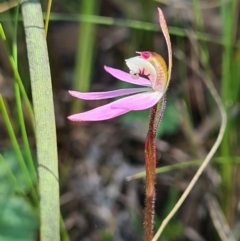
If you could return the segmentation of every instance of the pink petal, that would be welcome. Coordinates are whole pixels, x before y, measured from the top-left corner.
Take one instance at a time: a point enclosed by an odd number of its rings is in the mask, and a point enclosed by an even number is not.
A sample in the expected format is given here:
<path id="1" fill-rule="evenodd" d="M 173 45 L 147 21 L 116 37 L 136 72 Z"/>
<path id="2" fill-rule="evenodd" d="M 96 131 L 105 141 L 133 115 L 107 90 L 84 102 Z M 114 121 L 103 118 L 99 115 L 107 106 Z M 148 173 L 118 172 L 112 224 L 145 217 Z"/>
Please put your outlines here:
<path id="1" fill-rule="evenodd" d="M 132 110 L 142 110 L 147 109 L 153 106 L 162 98 L 163 94 L 162 92 L 157 91 L 154 91 L 150 92 L 146 92 L 138 94 L 133 95 L 131 96 L 125 97 L 112 103 L 112 108 L 123 109 L 131 111 Z"/>
<path id="2" fill-rule="evenodd" d="M 112 98 L 126 95 L 133 94 L 150 90 L 149 88 L 130 88 L 128 89 L 122 89 L 110 91 L 104 92 L 90 92 L 86 93 L 74 91 L 69 91 L 69 94 L 77 98 L 87 100 L 95 100 Z"/>
<path id="3" fill-rule="evenodd" d="M 161 98 L 163 94 L 162 92 L 156 91 L 154 92 L 148 92 L 137 94 L 120 99 L 106 105 L 81 113 L 72 115 L 68 117 L 69 120 L 74 121 L 80 122 L 85 121 L 99 121 L 111 119 L 118 116 L 122 115 L 130 111 L 135 110 L 140 110 L 147 109 L 155 105 Z"/>
<path id="4" fill-rule="evenodd" d="M 130 111 L 131 110 L 123 109 L 112 109 L 111 104 L 115 102 L 113 102 L 106 105 L 101 106 L 91 110 L 81 113 L 72 115 L 68 117 L 69 120 L 78 122 L 87 121 L 99 121 L 111 119 L 115 117 L 119 116 L 126 113 Z"/>
<path id="5" fill-rule="evenodd" d="M 106 66 L 104 66 L 105 70 L 113 76 L 118 79 L 122 81 L 123 81 L 137 85 L 147 86 L 151 86 L 151 84 L 149 80 L 144 78 L 140 77 L 137 79 L 133 79 L 131 75 L 130 74 L 125 72 L 118 69 L 113 68 Z"/>

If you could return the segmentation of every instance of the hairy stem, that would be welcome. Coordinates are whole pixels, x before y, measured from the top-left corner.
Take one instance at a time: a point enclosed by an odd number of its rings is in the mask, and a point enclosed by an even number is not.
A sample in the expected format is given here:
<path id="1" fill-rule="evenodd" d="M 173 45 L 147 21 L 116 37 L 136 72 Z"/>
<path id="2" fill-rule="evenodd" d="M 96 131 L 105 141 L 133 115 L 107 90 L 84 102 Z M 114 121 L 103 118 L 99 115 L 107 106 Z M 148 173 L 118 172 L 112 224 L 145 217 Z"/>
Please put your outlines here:
<path id="1" fill-rule="evenodd" d="M 155 136 L 152 130 L 150 128 L 149 130 L 146 138 L 145 147 L 145 155 L 146 175 L 146 188 L 145 219 L 145 239 L 146 241 L 150 241 L 152 239 L 153 219 L 154 209 L 155 189 L 155 179 L 156 159 L 156 151 Z"/>
<path id="2" fill-rule="evenodd" d="M 155 179 L 156 173 L 155 175 L 156 167 L 156 134 L 159 123 L 160 124 L 165 108 L 166 99 L 165 94 L 164 96 L 159 102 L 159 103 L 152 107 L 150 114 L 149 128 L 146 139 L 145 144 L 145 155 L 146 177 L 146 187 L 145 214 L 144 218 L 145 228 L 145 241 L 151 241 L 153 236 L 153 219 L 154 215 L 155 197 Z"/>

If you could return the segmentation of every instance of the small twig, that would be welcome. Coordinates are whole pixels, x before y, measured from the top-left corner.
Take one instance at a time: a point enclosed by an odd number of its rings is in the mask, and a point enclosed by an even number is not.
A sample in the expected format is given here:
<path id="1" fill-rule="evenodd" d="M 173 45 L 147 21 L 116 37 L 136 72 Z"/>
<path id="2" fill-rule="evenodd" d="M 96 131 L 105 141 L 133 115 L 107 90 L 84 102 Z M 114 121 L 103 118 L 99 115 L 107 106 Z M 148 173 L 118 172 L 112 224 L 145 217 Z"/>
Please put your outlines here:
<path id="1" fill-rule="evenodd" d="M 182 195 L 171 211 L 163 221 L 152 241 L 157 241 L 157 240 L 166 226 L 167 224 L 179 209 L 187 197 L 198 180 L 200 176 L 206 167 L 209 163 L 222 141 L 226 127 L 227 120 L 227 116 L 223 105 L 221 99 L 212 83 L 209 79 L 208 76 L 203 75 L 199 70 L 194 69 L 194 70 L 203 80 L 213 97 L 219 109 L 221 116 L 222 121 L 221 124 L 218 136 L 215 142 L 210 151 L 207 155 L 202 164 L 199 168 L 195 175 Z"/>
<path id="2" fill-rule="evenodd" d="M 45 31 L 45 35 L 47 36 L 48 29 L 50 17 L 52 2 L 52 0 L 48 0 L 48 2 L 46 16 L 44 29 Z"/>

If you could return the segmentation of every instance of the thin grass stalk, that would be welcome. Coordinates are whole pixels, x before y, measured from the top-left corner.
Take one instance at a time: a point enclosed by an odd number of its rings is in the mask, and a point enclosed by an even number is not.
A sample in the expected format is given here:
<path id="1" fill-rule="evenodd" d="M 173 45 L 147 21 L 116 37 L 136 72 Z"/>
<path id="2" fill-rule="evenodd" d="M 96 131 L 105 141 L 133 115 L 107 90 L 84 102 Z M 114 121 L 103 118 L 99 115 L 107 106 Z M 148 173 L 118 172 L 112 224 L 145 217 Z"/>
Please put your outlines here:
<path id="1" fill-rule="evenodd" d="M 158 174 L 172 171 L 186 168 L 190 167 L 199 166 L 202 164 L 202 160 L 189 160 L 191 161 L 187 161 L 170 165 L 165 166 L 156 168 L 156 174 Z M 146 175 L 146 173 L 147 172 L 143 171 L 127 177 L 126 176 L 126 181 L 130 181 L 135 179 L 144 178 Z M 224 164 L 225 162 L 225 157 L 215 157 L 217 158 L 213 158 L 212 161 L 214 163 L 220 164 Z M 231 164 L 239 164 L 240 162 L 240 157 L 236 156 L 232 156 L 231 159 L 232 159 Z"/>
<path id="2" fill-rule="evenodd" d="M 60 219 L 59 196 L 58 164 L 56 138 L 56 130 L 54 112 L 53 99 L 50 70 L 47 46 L 45 37 L 41 6 L 39 1 L 35 0 L 21 0 L 21 7 L 25 32 L 30 74 L 34 111 L 35 115 L 37 156 L 38 166 L 39 188 L 40 202 L 40 241 L 60 241 Z"/>
<path id="3" fill-rule="evenodd" d="M 166 226 L 179 209 L 189 194 L 201 175 L 211 160 L 214 154 L 215 154 L 221 143 L 226 129 L 227 121 L 227 115 L 223 104 L 220 97 L 217 92 L 214 86 L 209 78 L 197 69 L 195 69 L 191 66 L 193 69 L 204 82 L 209 90 L 219 109 L 221 117 L 221 124 L 219 132 L 216 140 L 214 144 L 194 176 L 189 184 L 171 211 L 163 221 L 157 232 L 152 240 L 153 241 L 157 241 Z"/>
<path id="4" fill-rule="evenodd" d="M 156 24 L 142 21 L 125 19 L 120 19 L 95 15 L 77 14 L 51 13 L 50 20 L 53 21 L 71 21 L 87 23 L 106 25 L 112 26 L 112 25 L 131 28 L 132 29 L 140 29 L 146 31 L 154 31 L 158 32 L 160 27 Z M 197 40 L 201 40 L 204 41 L 218 44 L 222 45 L 224 44 L 220 36 L 206 33 L 200 31 L 196 31 L 195 33 Z M 187 36 L 186 32 L 181 29 L 183 28 L 173 27 L 169 26 L 169 33 L 174 36 L 182 37 L 186 37 Z M 1 22 L 8 21 L 11 19 L 7 16 L 0 16 L 0 20 Z M 236 42 L 233 47 L 240 48 L 240 40 Z M 19 15 L 19 21 L 21 21 L 23 16 Z"/>
<path id="5" fill-rule="evenodd" d="M 179 60 L 178 63 L 178 68 L 179 78 L 181 82 L 181 88 L 182 96 L 184 100 L 184 104 L 186 104 L 186 109 L 188 119 L 187 124 L 185 123 L 187 131 L 185 131 L 185 135 L 186 133 L 187 135 L 188 144 L 190 145 L 192 153 L 196 156 L 198 155 L 197 150 L 197 148 L 194 149 L 195 145 L 196 147 L 195 141 L 191 141 L 194 139 L 192 134 L 193 130 L 193 115 L 191 107 L 190 98 L 190 94 L 189 90 L 190 88 L 188 79 L 187 74 L 187 68 L 186 63 L 185 65 L 186 60 Z M 185 52 L 186 46 L 185 47 L 185 42 L 183 38 L 176 38 L 178 48 Z M 181 114 L 182 118 L 185 118 L 185 116 Z"/>
<path id="6" fill-rule="evenodd" d="M 19 74 L 18 69 L 13 56 L 10 50 L 6 41 L 6 37 L 3 29 L 1 23 L 0 24 L 0 36 L 4 42 L 5 48 L 7 52 L 10 64 L 11 67 L 13 72 L 14 78 L 18 84 L 26 106 L 29 116 L 32 127 L 33 132 L 35 133 L 35 129 L 34 118 L 33 110 L 29 99 L 24 87 L 23 83 Z"/>
<path id="7" fill-rule="evenodd" d="M 232 89 L 234 79 L 236 79 L 233 73 L 233 69 L 232 65 L 233 57 L 232 59 L 233 53 L 234 35 L 235 35 L 232 27 L 237 18 L 233 16 L 238 16 L 238 13 L 236 5 L 237 1 L 234 1 L 226 5 L 222 2 L 221 8 L 224 8 L 222 11 L 223 37 L 223 47 L 222 70 L 222 92 L 223 102 L 227 110 L 227 102 L 234 99 L 233 92 L 238 91 L 236 85 L 236 88 Z M 225 165 L 221 165 L 221 170 L 223 191 L 225 195 L 222 196 L 222 201 L 225 212 L 229 222 L 233 221 L 233 217 L 232 215 L 233 211 L 232 200 L 232 194 L 234 191 L 234 186 L 232 183 L 234 176 L 234 170 L 231 164 L 231 148 L 232 144 L 230 140 L 232 135 L 231 129 L 232 129 L 231 121 L 228 121 L 223 139 L 221 146 L 222 155 L 226 157 Z M 209 76 L 214 76 L 209 65 L 209 56 L 206 44 L 203 43 L 201 46 L 201 56 L 200 60 L 205 69 L 209 74 Z M 196 11 L 200 13 L 200 7 Z M 199 27 L 203 29 L 202 23 Z M 196 12 L 195 15 L 199 15 Z M 227 16 L 231 16 L 230 18 Z"/>
<path id="8" fill-rule="evenodd" d="M 80 14 L 64 14 L 52 13 L 50 19 L 52 21 L 57 21 L 61 20 L 70 21 L 75 21 L 79 22 L 96 24 L 107 25 L 113 25 L 123 27 L 127 27 L 133 29 L 138 29 L 146 31 L 154 31 L 159 32 L 159 25 L 157 24 L 142 21 L 125 19 L 121 19 L 109 17 L 100 16 L 96 15 Z M 196 31 L 196 36 L 198 40 L 207 41 L 219 44 L 222 44 L 222 40 L 218 36 L 210 34 L 207 34 L 203 32 Z M 185 37 L 186 37 L 186 33 L 181 29 L 183 28 L 173 27 L 169 26 L 169 33 L 174 36 Z M 5 18 L 1 18 L 3 22 L 3 20 L 8 20 Z M 240 46 L 240 42 L 239 40 L 239 44 Z"/>
<path id="9" fill-rule="evenodd" d="M 13 58 L 16 64 L 16 66 L 18 66 L 17 49 L 17 36 L 18 24 L 19 12 L 20 6 L 19 3 L 15 9 L 14 24 L 13 36 L 12 51 Z"/>
<path id="10" fill-rule="evenodd" d="M 80 27 L 78 41 L 79 39 L 76 60 L 75 74 L 74 78 L 73 89 L 78 90 L 85 92 L 89 90 L 92 73 L 93 58 L 94 52 L 95 32 L 96 26 L 91 23 L 81 23 Z M 94 16 L 96 9 L 96 0 L 83 0 L 82 2 L 81 11 L 82 13 Z M 74 100 L 72 107 L 72 112 L 78 112 L 82 110 L 82 101 Z"/>
<path id="11" fill-rule="evenodd" d="M 129 42 L 125 53 L 125 57 L 128 58 L 129 55 L 137 50 L 142 49 L 152 49 L 154 44 L 153 42 L 154 36 L 154 32 L 147 32 L 140 28 L 134 28 L 131 32 Z M 141 21 L 147 22 L 151 22 L 152 20 L 153 15 L 152 14 L 154 10 L 154 6 L 155 6 L 153 1 L 149 1 L 141 0 L 139 2 L 140 10 L 141 8 L 141 13 L 133 13 L 131 8 L 129 8 L 129 4 L 127 1 L 121 4 L 121 8 L 124 10 L 125 16 L 128 19 L 132 19 L 134 15 L 134 17 L 141 17 Z"/>
<path id="12" fill-rule="evenodd" d="M 185 101 L 187 105 L 188 112 L 190 116 L 191 121 L 192 119 L 192 112 L 190 106 L 190 98 L 189 87 L 189 83 L 187 80 L 187 69 L 184 61 L 178 61 L 177 70 L 177 71 L 179 74 L 179 80 L 180 80 L 182 96 Z M 185 52 L 186 47 L 185 46 L 185 42 L 183 38 L 178 38 L 180 37 L 176 38 L 176 45 L 177 45 L 179 49 L 183 50 Z"/>
<path id="13" fill-rule="evenodd" d="M 203 23 L 201 11 L 199 0 L 193 0 L 193 7 L 195 22 L 196 26 L 201 29 L 203 25 Z"/>
<path id="14" fill-rule="evenodd" d="M 233 26 L 235 19 L 234 17 L 230 19 L 228 18 L 229 14 L 232 15 L 235 10 L 231 8 L 230 4 L 226 4 L 229 6 L 224 6 L 224 10 L 222 10 L 223 26 L 223 47 L 222 70 L 222 96 L 224 105 L 227 110 L 227 101 L 232 98 L 232 82 L 234 78 L 232 74 L 232 69 L 231 67 L 233 51 L 232 52 L 233 36 L 233 28 L 230 26 Z M 231 148 L 231 142 L 228 140 L 231 140 L 231 122 L 228 121 L 223 139 L 221 145 L 221 149 L 222 155 L 226 157 L 226 162 L 221 167 L 222 185 L 223 191 L 225 195 L 222 196 L 222 202 L 228 221 L 234 220 L 231 214 L 233 210 L 232 203 L 232 193 L 234 189 L 232 182 L 234 175 L 234 171 L 232 165 L 230 164 Z M 214 76 L 209 65 L 209 56 L 207 48 L 205 43 L 202 43 L 200 50 L 201 51 L 200 60 L 203 65 L 205 70 L 209 73 L 210 76 Z M 202 14 L 198 5 L 198 8 L 195 8 L 195 16 Z M 198 27 L 203 30 L 203 24 L 201 23 Z"/>
<path id="15" fill-rule="evenodd" d="M 61 241 L 70 241 L 70 238 L 66 228 L 66 226 L 64 222 L 64 220 L 61 214 L 60 219 L 60 225 L 61 237 Z"/>
<path id="16" fill-rule="evenodd" d="M 36 183 L 37 181 L 37 175 L 35 166 L 30 147 L 27 133 L 23 115 L 23 111 L 21 103 L 21 98 L 18 84 L 16 82 L 14 86 L 15 90 L 15 94 L 17 111 L 19 124 L 23 142 L 25 154 L 26 156 L 26 160 L 28 163 L 28 169 L 31 174 L 32 179 L 33 177 L 33 182 Z"/>
<path id="17" fill-rule="evenodd" d="M 48 0 L 47 9 L 45 22 L 44 31 L 45 29 L 45 34 L 47 37 L 49 23 L 51 10 L 52 2 L 52 0 Z"/>
<path id="18" fill-rule="evenodd" d="M 232 94 L 235 88 L 231 88 L 233 87 L 234 76 L 232 74 L 232 70 L 233 50 L 232 45 L 234 41 L 234 34 L 233 32 L 236 18 L 235 17 L 238 11 L 236 7 L 237 0 L 234 0 L 227 3 L 221 0 L 221 9 L 222 31 L 223 41 L 222 66 L 222 84 L 221 89 L 223 101 L 226 110 L 229 109 L 229 103 L 232 99 Z M 231 214 L 233 209 L 232 210 L 231 198 L 234 188 L 232 184 L 233 173 L 233 169 L 229 162 L 231 154 L 231 139 L 232 134 L 231 131 L 232 127 L 231 122 L 228 122 L 225 135 L 221 147 L 221 154 L 226 157 L 226 164 L 222 166 L 221 171 L 223 191 L 226 195 L 223 195 L 222 199 L 223 207 L 227 217 L 228 221 L 232 221 L 233 218 Z"/>
<path id="19" fill-rule="evenodd" d="M 34 187 L 34 184 L 29 173 L 28 169 L 26 165 L 19 146 L 17 139 L 15 135 L 14 130 L 12 125 L 8 114 L 3 100 L 2 95 L 0 95 L 0 109 L 2 113 L 3 118 L 6 125 L 9 136 L 15 152 L 21 169 L 24 175 L 24 177 L 31 191 L 34 202 L 37 203 L 37 195 L 36 191 Z"/>
<path id="20" fill-rule="evenodd" d="M 36 183 L 37 179 L 36 170 L 32 156 L 31 151 L 29 144 L 28 137 L 24 120 L 23 113 L 22 105 L 21 101 L 21 97 L 18 83 L 17 83 L 15 79 L 14 88 L 14 89 L 16 101 L 17 112 L 19 124 L 24 146 L 24 148 L 26 156 L 26 160 L 28 161 L 28 165 L 29 171 L 34 179 L 33 182 Z M 17 66 L 18 66 L 18 62 L 17 39 L 18 19 L 20 5 L 19 3 L 15 10 L 14 29 L 13 35 L 12 54 L 13 58 L 16 65 Z"/>
<path id="21" fill-rule="evenodd" d="M 232 68 L 233 84 L 235 88 L 233 88 L 231 89 L 232 97 L 233 102 L 235 103 L 239 101 L 240 91 L 240 83 L 239 78 L 240 72 L 239 68 L 240 60 L 239 50 L 237 48 L 234 52 L 233 60 Z M 240 14 L 238 10 L 240 6 L 240 1 L 238 0 L 239 1 L 235 1 L 232 7 L 234 14 L 235 21 L 234 21 L 233 40 L 234 40 L 233 42 L 234 44 L 239 41 L 238 26 L 238 21 Z"/>

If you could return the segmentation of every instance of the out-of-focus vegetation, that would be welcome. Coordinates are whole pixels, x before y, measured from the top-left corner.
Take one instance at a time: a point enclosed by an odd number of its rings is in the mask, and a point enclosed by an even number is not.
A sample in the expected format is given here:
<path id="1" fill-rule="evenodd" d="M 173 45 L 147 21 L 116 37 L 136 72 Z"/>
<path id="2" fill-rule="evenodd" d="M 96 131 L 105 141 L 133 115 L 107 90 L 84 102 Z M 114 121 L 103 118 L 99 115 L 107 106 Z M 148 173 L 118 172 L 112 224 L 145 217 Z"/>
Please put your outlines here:
<path id="1" fill-rule="evenodd" d="M 167 52 L 164 40 L 157 21 L 157 7 L 161 7 L 168 23 L 173 47 L 174 59 L 172 79 L 168 90 L 166 111 L 159 132 L 159 139 L 157 143 L 159 173 L 156 182 L 157 191 L 156 202 L 156 231 L 161 222 L 177 201 L 216 139 L 221 122 L 219 110 L 203 80 L 211 81 L 220 94 L 228 116 L 228 124 L 221 147 L 176 216 L 172 219 L 159 240 L 240 240 L 239 201 L 240 197 L 239 166 L 240 157 L 239 140 L 240 101 L 239 0 L 149 1 L 106 0 L 98 1 L 83 0 L 73 1 L 58 0 L 53 2 L 47 39 L 52 74 L 57 130 L 61 195 L 61 209 L 66 228 L 62 228 L 62 240 L 142 240 L 143 235 L 142 222 L 144 202 L 144 179 L 134 179 L 127 182 L 125 178 L 144 170 L 144 140 L 147 128 L 148 112 L 133 112 L 111 121 L 96 123 L 69 123 L 66 118 L 70 114 L 101 105 L 102 101 L 83 102 L 69 97 L 67 90 L 72 89 L 83 91 L 98 91 L 118 88 L 122 84 L 104 72 L 103 66 L 107 65 L 128 71 L 124 59 L 134 56 L 141 50 L 155 51 L 167 58 Z M 35 170 L 35 138 L 32 126 L 33 116 L 29 101 L 31 97 L 28 65 L 21 13 L 15 8 L 0 14 L 2 27 L 0 43 L 0 92 L 1 96 L 0 137 L 0 241 L 37 240 L 39 230 L 36 174 Z M 47 1 L 42 1 L 43 11 L 47 10 Z M 168 167 L 161 172 L 163 165 Z"/>

